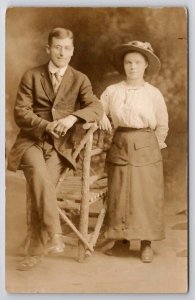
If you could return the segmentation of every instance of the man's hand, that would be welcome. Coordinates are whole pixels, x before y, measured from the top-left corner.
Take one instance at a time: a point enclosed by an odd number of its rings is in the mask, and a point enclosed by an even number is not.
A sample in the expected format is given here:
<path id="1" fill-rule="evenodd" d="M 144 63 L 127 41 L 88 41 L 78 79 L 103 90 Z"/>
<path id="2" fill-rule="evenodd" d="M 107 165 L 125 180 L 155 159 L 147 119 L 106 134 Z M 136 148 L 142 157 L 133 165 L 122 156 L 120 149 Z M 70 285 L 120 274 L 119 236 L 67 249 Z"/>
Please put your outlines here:
<path id="1" fill-rule="evenodd" d="M 46 128 L 46 132 L 48 132 L 48 133 L 53 135 L 54 137 L 59 138 L 59 135 L 58 134 L 54 132 L 55 127 L 57 126 L 58 122 L 56 119 L 55 121 L 51 122 L 50 121 Z"/>
<path id="2" fill-rule="evenodd" d="M 112 131 L 112 127 L 110 122 L 107 116 L 106 115 L 105 113 L 102 118 L 99 122 L 99 124 L 98 124 L 100 129 L 110 131 L 110 132 Z"/>
<path id="3" fill-rule="evenodd" d="M 78 119 L 77 117 L 73 115 L 70 115 L 66 117 L 57 121 L 57 124 L 55 128 L 54 127 L 54 132 L 59 136 L 65 136 L 66 132 L 75 124 Z"/>

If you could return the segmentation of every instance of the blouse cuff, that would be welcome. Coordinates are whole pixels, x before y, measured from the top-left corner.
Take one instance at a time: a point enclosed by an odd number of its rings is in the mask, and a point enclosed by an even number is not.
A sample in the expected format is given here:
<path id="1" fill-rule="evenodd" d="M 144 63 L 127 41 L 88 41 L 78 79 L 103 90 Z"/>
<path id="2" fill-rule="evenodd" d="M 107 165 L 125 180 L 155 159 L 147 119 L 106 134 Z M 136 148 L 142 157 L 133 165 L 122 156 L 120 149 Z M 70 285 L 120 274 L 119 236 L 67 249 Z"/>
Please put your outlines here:
<path id="1" fill-rule="evenodd" d="M 162 149 L 167 148 L 167 147 L 166 143 L 162 142 L 159 142 L 159 146 L 161 150 Z"/>

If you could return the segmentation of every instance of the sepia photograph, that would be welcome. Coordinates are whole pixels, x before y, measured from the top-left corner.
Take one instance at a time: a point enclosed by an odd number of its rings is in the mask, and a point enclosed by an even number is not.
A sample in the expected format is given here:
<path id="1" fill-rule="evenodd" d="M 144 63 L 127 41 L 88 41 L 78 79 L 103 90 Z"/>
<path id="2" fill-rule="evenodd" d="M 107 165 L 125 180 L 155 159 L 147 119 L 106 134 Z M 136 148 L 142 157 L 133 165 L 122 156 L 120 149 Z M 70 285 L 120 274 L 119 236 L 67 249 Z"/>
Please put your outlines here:
<path id="1" fill-rule="evenodd" d="M 19 293 L 132 294 L 164 293 L 183 294 L 188 292 L 188 255 L 189 251 L 188 190 L 188 12 L 186 7 L 9 7 L 6 12 L 5 39 L 5 95 L 5 126 L 6 133 L 5 146 L 6 180 L 5 235 L 5 288 L 8 293 Z"/>

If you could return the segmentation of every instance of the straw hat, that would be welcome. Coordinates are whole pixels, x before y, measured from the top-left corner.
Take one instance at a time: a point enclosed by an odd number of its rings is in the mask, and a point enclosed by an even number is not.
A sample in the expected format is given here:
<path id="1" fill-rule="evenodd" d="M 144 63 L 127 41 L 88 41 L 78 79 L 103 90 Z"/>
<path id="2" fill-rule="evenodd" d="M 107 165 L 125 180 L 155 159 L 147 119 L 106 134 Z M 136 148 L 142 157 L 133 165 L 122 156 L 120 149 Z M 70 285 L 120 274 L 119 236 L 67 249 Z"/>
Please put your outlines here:
<path id="1" fill-rule="evenodd" d="M 131 52 L 137 52 L 145 56 L 148 62 L 147 73 L 147 74 L 152 75 L 158 72 L 160 68 L 161 64 L 159 58 L 155 55 L 150 43 L 146 42 L 138 41 L 130 41 L 129 43 L 118 45 L 114 50 L 114 64 L 116 68 L 120 73 L 124 73 L 123 60 L 125 54 Z"/>

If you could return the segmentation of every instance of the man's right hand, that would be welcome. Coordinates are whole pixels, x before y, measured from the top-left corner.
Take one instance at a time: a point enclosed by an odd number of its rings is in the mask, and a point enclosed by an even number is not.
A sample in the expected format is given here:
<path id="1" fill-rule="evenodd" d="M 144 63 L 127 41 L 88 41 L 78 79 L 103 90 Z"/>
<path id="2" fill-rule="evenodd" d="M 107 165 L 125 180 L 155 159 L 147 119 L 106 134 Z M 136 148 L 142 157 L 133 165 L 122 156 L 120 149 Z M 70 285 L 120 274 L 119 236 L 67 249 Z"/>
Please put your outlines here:
<path id="1" fill-rule="evenodd" d="M 55 121 L 51 122 L 49 122 L 46 128 L 46 132 L 48 132 L 48 133 L 53 135 L 55 138 L 59 138 L 59 135 L 55 132 L 54 131 L 55 127 L 57 126 L 58 122 L 56 119 Z"/>

